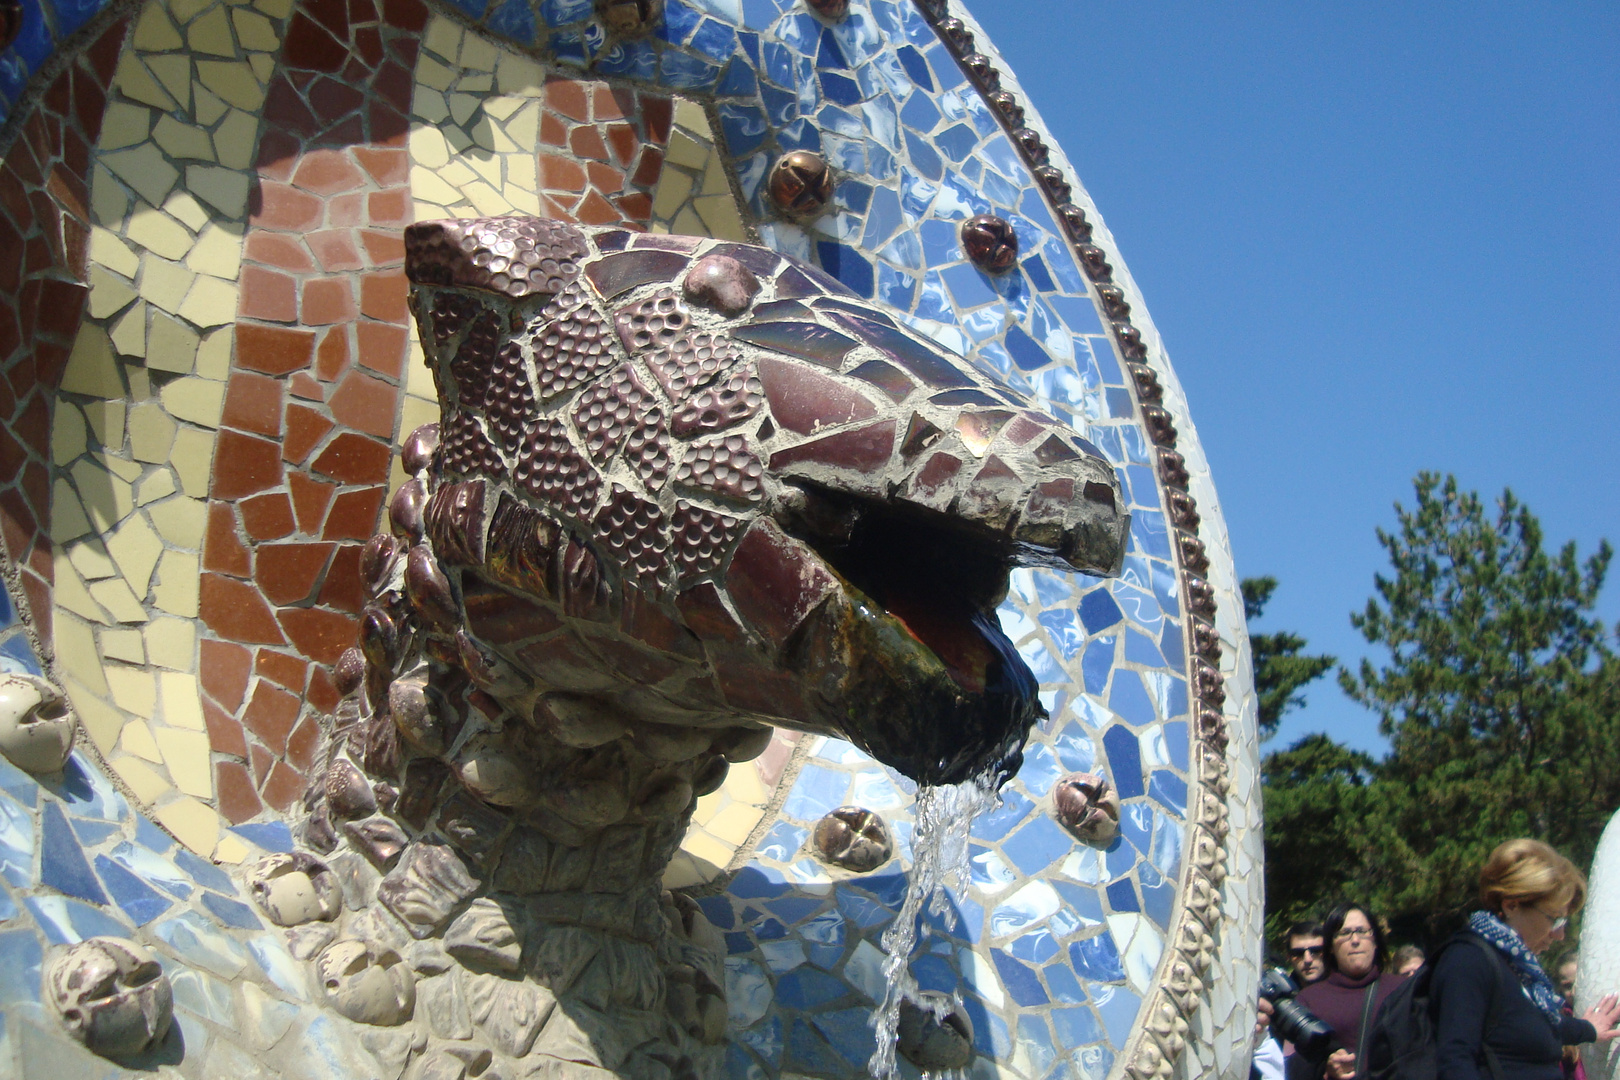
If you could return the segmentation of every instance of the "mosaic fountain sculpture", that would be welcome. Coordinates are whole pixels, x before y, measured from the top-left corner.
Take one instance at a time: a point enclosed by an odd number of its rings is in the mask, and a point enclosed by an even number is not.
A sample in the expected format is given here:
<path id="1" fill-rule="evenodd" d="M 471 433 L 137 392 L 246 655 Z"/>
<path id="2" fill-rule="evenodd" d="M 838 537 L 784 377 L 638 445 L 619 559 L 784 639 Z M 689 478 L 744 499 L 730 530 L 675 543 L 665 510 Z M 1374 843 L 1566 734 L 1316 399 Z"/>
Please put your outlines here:
<path id="1" fill-rule="evenodd" d="M 1015 82 L 968 14 L 935 0 L 665 0 L 664 4 L 548 0 L 21 0 L 0 22 L 0 571 L 0 1075 L 104 1076 L 113 1065 L 192 1077 L 869 1076 L 888 928 L 935 841 L 916 787 L 987 775 L 1004 801 L 971 825 L 968 881 L 946 888 L 905 968 L 899 1073 L 960 1066 L 971 1076 L 1090 1080 L 1242 1075 L 1260 930 L 1255 749 L 1246 639 L 1214 491 L 1173 372 L 1111 238 Z"/>

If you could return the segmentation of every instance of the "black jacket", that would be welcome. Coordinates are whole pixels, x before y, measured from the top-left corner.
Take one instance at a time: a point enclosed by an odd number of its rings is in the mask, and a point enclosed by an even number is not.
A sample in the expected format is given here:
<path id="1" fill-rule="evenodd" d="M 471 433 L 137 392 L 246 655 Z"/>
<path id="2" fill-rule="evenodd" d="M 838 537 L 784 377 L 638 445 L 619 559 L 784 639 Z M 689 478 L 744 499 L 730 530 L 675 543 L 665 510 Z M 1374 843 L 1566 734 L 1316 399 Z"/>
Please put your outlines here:
<path id="1" fill-rule="evenodd" d="M 1483 1046 L 1488 1044 L 1497 1054 L 1504 1080 L 1562 1080 L 1561 1057 L 1563 1045 L 1595 1041 L 1596 1031 L 1588 1021 L 1564 1016 L 1556 1028 L 1536 1006 L 1523 989 L 1505 956 L 1490 957 L 1476 947 L 1459 945 L 1445 949 L 1436 962 L 1431 985 L 1431 1008 L 1435 1025 L 1437 1080 L 1489 1080 L 1490 1074 L 1483 1057 Z M 1495 995 L 1499 995 L 1496 1023 L 1487 1032 L 1486 1021 Z"/>

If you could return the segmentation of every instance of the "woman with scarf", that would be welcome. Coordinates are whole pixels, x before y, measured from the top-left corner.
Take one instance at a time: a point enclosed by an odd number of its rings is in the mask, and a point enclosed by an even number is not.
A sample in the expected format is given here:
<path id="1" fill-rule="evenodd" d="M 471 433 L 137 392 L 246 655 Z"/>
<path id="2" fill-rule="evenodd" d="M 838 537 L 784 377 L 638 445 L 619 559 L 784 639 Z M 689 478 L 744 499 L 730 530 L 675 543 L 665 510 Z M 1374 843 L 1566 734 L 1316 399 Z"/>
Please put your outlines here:
<path id="1" fill-rule="evenodd" d="M 1611 993 L 1580 1018 L 1565 1015 L 1559 991 L 1537 961 L 1537 954 L 1562 937 L 1568 916 L 1585 902 L 1586 881 L 1578 869 L 1551 847 L 1538 841 L 1523 839 L 1506 842 L 1494 850 L 1480 873 L 1480 897 L 1483 909 L 1472 914 L 1467 930 L 1493 947 L 1485 950 L 1461 941 L 1444 948 L 1431 973 L 1430 1004 L 1435 1025 L 1437 1080 L 1561 1080 L 1563 1046 L 1616 1038 L 1620 1001 Z"/>

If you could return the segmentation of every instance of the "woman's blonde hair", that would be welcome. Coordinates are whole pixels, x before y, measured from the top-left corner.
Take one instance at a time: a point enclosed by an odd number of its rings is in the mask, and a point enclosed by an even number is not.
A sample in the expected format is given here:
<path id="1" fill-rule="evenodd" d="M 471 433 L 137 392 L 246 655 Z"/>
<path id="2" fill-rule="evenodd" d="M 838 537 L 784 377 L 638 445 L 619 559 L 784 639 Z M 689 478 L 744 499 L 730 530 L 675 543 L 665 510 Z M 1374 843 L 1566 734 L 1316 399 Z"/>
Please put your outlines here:
<path id="1" fill-rule="evenodd" d="M 1491 911 L 1500 912 L 1505 901 L 1511 900 L 1536 905 L 1550 899 L 1567 908 L 1568 913 L 1576 912 L 1584 902 L 1587 887 L 1585 877 L 1573 863 L 1547 844 L 1533 839 L 1517 839 L 1502 843 L 1490 855 L 1480 873 L 1480 900 Z"/>

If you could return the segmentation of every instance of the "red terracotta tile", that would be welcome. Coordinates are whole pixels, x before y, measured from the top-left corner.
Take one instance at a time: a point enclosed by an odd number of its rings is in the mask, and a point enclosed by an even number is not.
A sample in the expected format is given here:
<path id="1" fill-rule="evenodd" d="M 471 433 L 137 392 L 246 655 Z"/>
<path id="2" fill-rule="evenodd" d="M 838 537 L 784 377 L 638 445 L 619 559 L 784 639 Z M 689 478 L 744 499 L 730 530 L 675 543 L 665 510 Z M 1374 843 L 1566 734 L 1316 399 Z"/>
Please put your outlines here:
<path id="1" fill-rule="evenodd" d="M 240 763 L 226 761 L 216 763 L 215 768 L 218 811 L 232 824 L 240 824 L 251 819 L 263 810 L 263 805 L 256 792 L 246 767 Z"/>
<path id="2" fill-rule="evenodd" d="M 359 89 L 344 82 L 339 78 L 323 76 L 315 80 L 305 95 L 318 121 L 324 125 L 334 124 L 362 107 L 365 102 L 365 96 Z M 351 184 L 345 190 L 359 185 Z"/>
<path id="3" fill-rule="evenodd" d="M 622 168 L 627 168 L 633 159 L 640 142 L 634 127 L 627 123 L 618 123 L 607 126 L 605 134 L 607 142 L 611 148 L 614 161 Z"/>
<path id="4" fill-rule="evenodd" d="M 301 709 L 301 697 L 288 692 L 261 678 L 255 687 L 250 701 L 242 716 L 244 727 L 255 734 L 274 754 L 284 754 L 287 739 L 298 719 Z"/>
<path id="5" fill-rule="evenodd" d="M 590 191 L 575 212 L 576 219 L 583 224 L 594 225 L 603 225 L 615 223 L 619 220 L 619 215 L 615 207 L 596 191 Z"/>
<path id="6" fill-rule="evenodd" d="M 278 614 L 286 635 L 304 655 L 319 663 L 329 665 L 334 663 L 344 650 L 354 645 L 356 640 L 357 620 L 350 616 L 317 608 L 286 608 Z"/>
<path id="7" fill-rule="evenodd" d="M 403 108 L 396 108 L 378 97 L 372 97 L 367 104 L 367 115 L 370 128 L 370 141 L 374 146 L 403 149 L 408 143 L 409 123 Z"/>
<path id="8" fill-rule="evenodd" d="M 364 602 L 364 590 L 360 570 L 361 544 L 340 545 L 326 574 L 318 599 L 320 605 L 351 613 L 358 613 Z"/>
<path id="9" fill-rule="evenodd" d="M 255 229 L 249 233 L 245 247 L 246 259 L 295 273 L 314 269 L 314 262 L 298 241 L 296 234 L 286 234 Z"/>
<path id="10" fill-rule="evenodd" d="M 282 431 L 282 409 L 283 385 L 279 380 L 248 371 L 236 371 L 228 381 L 222 420 L 224 426 L 274 437 L 280 436 Z"/>
<path id="11" fill-rule="evenodd" d="M 663 160 L 663 152 L 658 146 L 643 146 L 640 158 L 632 178 L 634 183 L 650 188 L 655 186 L 660 176 Z"/>
<path id="12" fill-rule="evenodd" d="M 382 7 L 385 24 L 406 31 L 420 31 L 425 27 L 428 15 L 426 5 L 419 0 L 383 0 Z"/>
<path id="13" fill-rule="evenodd" d="M 236 329 L 235 353 L 237 366 L 272 375 L 284 375 L 310 367 L 315 341 L 314 333 L 301 329 L 238 322 Z"/>
<path id="14" fill-rule="evenodd" d="M 300 603 L 310 598 L 333 550 L 332 544 L 285 543 L 259 545 L 255 551 L 255 578 L 267 600 L 278 606 Z"/>
<path id="15" fill-rule="evenodd" d="M 377 532 L 380 526 L 381 512 L 386 488 L 376 487 L 341 493 L 333 501 L 321 537 L 328 540 L 366 540 Z"/>
<path id="16" fill-rule="evenodd" d="M 347 118 L 320 131 L 310 142 L 310 146 L 345 148 L 365 139 L 365 125 L 362 118 L 358 115 Z M 355 62 L 353 66 L 359 68 L 359 63 Z"/>
<path id="17" fill-rule="evenodd" d="M 294 767 L 307 772 L 314 763 L 315 753 L 319 743 L 319 727 L 314 715 L 306 715 L 289 737 L 286 752 L 286 760 Z"/>
<path id="18" fill-rule="evenodd" d="M 229 503 L 215 502 L 209 504 L 209 520 L 202 561 L 203 569 L 225 573 L 235 577 L 246 578 L 252 574 L 252 564 L 249 551 L 237 536 L 235 513 Z"/>
<path id="19" fill-rule="evenodd" d="M 392 438 L 399 406 L 399 391 L 397 387 L 367 375 L 358 370 L 351 370 L 344 377 L 329 399 L 329 406 L 336 421 L 350 428 L 386 439 Z"/>
<path id="20" fill-rule="evenodd" d="M 317 535 L 324 520 L 326 510 L 338 485 L 317 481 L 300 472 L 295 472 L 288 475 L 288 484 L 300 531 L 310 535 Z"/>
<path id="21" fill-rule="evenodd" d="M 285 813 L 302 797 L 307 783 L 306 778 L 283 762 L 277 761 L 272 766 L 270 772 L 261 789 L 262 797 L 273 809 Z"/>
<path id="22" fill-rule="evenodd" d="M 404 257 L 404 248 L 402 235 L 398 232 L 367 229 L 360 231 L 361 243 L 370 264 L 374 266 L 385 266 L 402 262 Z"/>
<path id="23" fill-rule="evenodd" d="M 329 325 L 351 322 L 355 316 L 353 292 L 349 278 L 320 278 L 307 280 L 303 283 L 301 309 L 303 324 L 311 326 Z"/>
<path id="24" fill-rule="evenodd" d="M 249 758 L 251 767 L 255 780 L 261 787 L 276 760 L 259 742 L 255 741 L 249 747 Z"/>
<path id="25" fill-rule="evenodd" d="M 204 697 L 202 701 L 205 723 L 213 752 L 246 758 L 248 752 L 240 724 L 233 715 L 229 715 L 211 698 Z"/>
<path id="26" fill-rule="evenodd" d="M 247 534 L 255 542 L 277 539 L 292 534 L 294 522 L 290 501 L 285 493 L 274 492 L 245 500 L 240 505 L 240 511 Z"/>
<path id="27" fill-rule="evenodd" d="M 269 608 L 254 586 L 216 574 L 204 573 L 200 583 L 202 617 L 206 624 L 221 636 L 237 642 L 271 644 L 280 644 L 285 640 Z"/>
<path id="28" fill-rule="evenodd" d="M 357 355 L 361 365 L 396 379 L 400 378 L 403 374 L 408 341 L 406 326 L 382 322 L 361 321 L 356 324 L 358 343 Z"/>
<path id="29" fill-rule="evenodd" d="M 285 131 L 270 128 L 264 131 L 260 138 L 256 167 L 261 180 L 268 179 L 285 182 L 291 177 L 303 145 L 296 137 Z M 271 95 L 288 92 L 283 79 L 279 78 L 272 83 Z"/>
<path id="30" fill-rule="evenodd" d="M 586 121 L 590 119 L 589 102 L 585 86 L 576 80 L 553 76 L 547 78 L 544 91 L 546 106 L 575 121 Z"/>
<path id="31" fill-rule="evenodd" d="M 337 150 L 312 150 L 304 154 L 293 175 L 292 182 L 298 188 L 325 196 L 353 190 L 365 184 L 365 176 L 347 154 Z M 343 113 L 350 111 L 344 108 Z"/>
<path id="32" fill-rule="evenodd" d="M 374 484 L 386 481 L 391 453 L 388 446 L 360 434 L 346 433 L 337 437 L 317 458 L 312 467 L 316 473 L 349 484 Z"/>
<path id="33" fill-rule="evenodd" d="M 324 392 L 320 384 L 307 372 L 296 372 L 289 381 L 288 388 L 291 395 L 299 398 L 318 402 L 324 400 Z"/>
<path id="34" fill-rule="evenodd" d="M 542 215 L 563 220 L 573 220 L 573 208 L 578 200 L 577 196 L 570 196 L 565 199 L 550 193 L 541 193 L 541 201 Z"/>
<path id="35" fill-rule="evenodd" d="M 402 226 L 410 223 L 413 216 L 409 188 L 396 188 L 388 191 L 373 193 L 367 197 L 367 222 L 372 225 L 385 226 Z"/>
<path id="36" fill-rule="evenodd" d="M 408 181 L 409 169 L 409 154 L 403 151 L 362 146 L 355 146 L 353 156 L 379 186 L 405 185 Z"/>
<path id="37" fill-rule="evenodd" d="M 303 9 L 321 25 L 330 31 L 340 41 L 348 41 L 351 25 L 351 18 L 348 0 L 304 0 Z"/>
<path id="38" fill-rule="evenodd" d="M 595 125 L 581 125 L 573 130 L 569 138 L 569 146 L 575 157 L 601 161 L 609 160 L 608 150 L 600 132 Z"/>
<path id="39" fill-rule="evenodd" d="M 42 283 L 41 300 L 44 307 L 38 325 L 38 332 L 70 340 L 77 335 L 80 315 L 87 292 L 86 287 L 76 282 L 69 282 L 56 279 L 47 279 Z"/>
<path id="40" fill-rule="evenodd" d="M 221 430 L 217 438 L 211 494 L 217 499 L 236 499 L 281 484 L 283 475 L 280 448 L 276 443 L 230 430 Z"/>
<path id="41" fill-rule="evenodd" d="M 266 649 L 258 649 L 255 658 L 255 672 L 297 695 L 303 692 L 308 663 L 302 658 L 283 652 Z"/>
<path id="42" fill-rule="evenodd" d="M 365 224 L 365 210 L 367 194 L 356 192 L 337 196 L 328 201 L 326 219 L 328 227 L 337 228 L 345 228 L 359 226 Z"/>
<path id="43" fill-rule="evenodd" d="M 593 120 L 600 122 L 622 119 L 627 115 L 616 91 L 611 87 L 604 85 L 598 85 L 592 90 Z"/>
<path id="44" fill-rule="evenodd" d="M 282 456 L 285 461 L 295 464 L 301 463 L 334 426 L 331 420 L 314 410 L 295 403 L 287 406 L 285 417 L 285 431 L 282 443 Z M 296 492 L 293 497 L 296 504 Z"/>
<path id="45" fill-rule="evenodd" d="M 651 197 L 643 192 L 634 192 L 621 195 L 612 200 L 624 221 L 640 224 L 650 222 L 652 203 Z"/>
<path id="46" fill-rule="evenodd" d="M 324 714 L 329 714 L 334 711 L 341 698 L 331 680 L 329 669 L 318 665 L 311 667 L 309 683 L 306 693 L 306 701 L 310 706 Z"/>
<path id="47" fill-rule="evenodd" d="M 297 318 L 297 291 L 293 278 L 284 273 L 252 265 L 242 267 L 238 315 L 253 318 L 279 322 L 295 322 Z"/>
<path id="48" fill-rule="evenodd" d="M 352 36 L 353 52 L 369 66 L 375 68 L 384 59 L 384 49 L 381 35 L 375 27 L 365 27 L 357 30 Z"/>
<path id="49" fill-rule="evenodd" d="M 407 316 L 406 298 L 407 294 L 407 281 L 403 269 L 395 269 L 362 274 L 360 308 L 362 313 L 380 321 L 403 323 Z"/>
<path id="50" fill-rule="evenodd" d="M 346 229 L 336 230 L 327 230 L 310 234 L 305 239 L 323 270 L 329 272 L 359 269 L 367 264 L 355 244 L 351 232 Z"/>
<path id="51" fill-rule="evenodd" d="M 552 112 L 542 112 L 540 128 L 540 145 L 560 148 L 566 148 L 569 129 L 567 125 Z"/>
<path id="52" fill-rule="evenodd" d="M 261 180 L 258 190 L 257 203 L 250 217 L 250 224 L 257 227 L 296 232 L 308 231 L 319 226 L 324 208 L 323 200 L 314 195 L 283 183 Z"/>
<path id="53" fill-rule="evenodd" d="M 638 109 L 634 111 L 627 111 L 626 115 L 640 115 L 646 127 L 648 141 L 661 145 L 667 144 L 673 112 L 672 98 L 643 93 L 638 93 Z"/>
<path id="54" fill-rule="evenodd" d="M 200 679 L 206 694 L 232 713 L 241 708 L 251 672 L 251 654 L 248 649 L 234 643 L 205 638 L 200 643 Z M 215 749 L 224 752 L 232 752 L 224 750 L 216 742 Z"/>
<path id="55" fill-rule="evenodd" d="M 314 71 L 339 72 L 348 56 L 347 48 L 327 30 L 300 11 L 287 30 L 283 46 L 283 60 L 289 65 Z"/>
<path id="56" fill-rule="evenodd" d="M 315 373 L 322 380 L 328 382 L 336 380 L 350 360 L 348 326 L 340 326 L 325 332 L 317 351 Z"/>
<path id="57" fill-rule="evenodd" d="M 585 171 L 580 165 L 570 159 L 554 153 L 540 153 L 539 157 L 538 176 L 540 185 L 543 189 L 573 192 L 583 192 L 587 185 Z"/>

